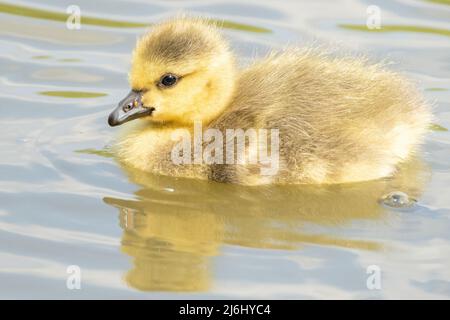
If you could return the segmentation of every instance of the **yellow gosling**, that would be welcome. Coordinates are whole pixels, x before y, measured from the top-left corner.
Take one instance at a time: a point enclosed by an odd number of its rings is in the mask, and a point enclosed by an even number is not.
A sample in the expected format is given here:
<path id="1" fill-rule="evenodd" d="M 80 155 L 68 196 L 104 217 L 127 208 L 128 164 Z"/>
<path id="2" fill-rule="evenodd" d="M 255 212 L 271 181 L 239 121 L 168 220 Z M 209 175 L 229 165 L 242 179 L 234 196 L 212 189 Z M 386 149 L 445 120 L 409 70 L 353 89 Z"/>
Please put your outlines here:
<path id="1" fill-rule="evenodd" d="M 430 109 L 412 84 L 403 77 L 361 57 L 334 57 L 317 49 L 305 48 L 291 48 L 272 53 L 244 69 L 239 69 L 229 46 L 216 27 L 201 19 L 180 17 L 158 24 L 138 41 L 132 57 L 132 66 L 129 78 L 132 91 L 109 116 L 109 124 L 115 126 L 134 119 L 140 120 L 128 123 L 120 134 L 114 149 L 119 160 L 138 169 L 157 174 L 251 185 L 268 184 L 330 184 L 371 180 L 393 175 L 398 165 L 412 156 L 421 143 L 431 119 Z M 277 129 L 279 133 L 279 168 L 275 175 L 262 176 L 259 169 L 264 164 L 175 164 L 170 154 L 177 143 L 173 138 L 180 129 L 193 130 L 195 121 L 201 121 L 203 129 L 216 128 L 225 134 L 226 129 Z M 246 159 L 255 151 L 250 148 L 245 155 Z"/>

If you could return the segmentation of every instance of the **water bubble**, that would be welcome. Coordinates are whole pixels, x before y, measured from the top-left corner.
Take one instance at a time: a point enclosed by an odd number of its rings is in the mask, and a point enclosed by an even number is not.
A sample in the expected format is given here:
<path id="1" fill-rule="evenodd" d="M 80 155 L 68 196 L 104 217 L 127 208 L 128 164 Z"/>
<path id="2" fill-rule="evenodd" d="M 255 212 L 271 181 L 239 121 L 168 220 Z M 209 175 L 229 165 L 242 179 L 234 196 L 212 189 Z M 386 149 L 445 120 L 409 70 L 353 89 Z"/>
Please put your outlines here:
<path id="1" fill-rule="evenodd" d="M 384 205 L 394 208 L 407 208 L 411 207 L 415 205 L 416 201 L 415 199 L 409 197 L 406 193 L 399 191 L 393 191 L 383 196 L 381 200 Z"/>

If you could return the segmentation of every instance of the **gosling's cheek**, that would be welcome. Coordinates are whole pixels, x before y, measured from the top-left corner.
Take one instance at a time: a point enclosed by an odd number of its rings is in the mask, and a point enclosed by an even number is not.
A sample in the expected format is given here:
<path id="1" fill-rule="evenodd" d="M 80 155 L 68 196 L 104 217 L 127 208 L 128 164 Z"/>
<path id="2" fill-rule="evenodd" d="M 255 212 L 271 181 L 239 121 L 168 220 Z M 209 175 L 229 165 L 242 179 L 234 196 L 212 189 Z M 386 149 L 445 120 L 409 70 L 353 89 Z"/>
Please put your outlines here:
<path id="1" fill-rule="evenodd" d="M 153 112 L 152 115 L 153 120 L 167 121 L 172 120 L 172 118 L 171 111 L 170 113 L 166 106 L 157 106 Z"/>
<path id="2" fill-rule="evenodd" d="M 161 99 L 155 95 L 150 93 L 143 94 L 142 101 L 145 107 L 153 107 L 155 108 L 162 104 L 160 102 Z"/>

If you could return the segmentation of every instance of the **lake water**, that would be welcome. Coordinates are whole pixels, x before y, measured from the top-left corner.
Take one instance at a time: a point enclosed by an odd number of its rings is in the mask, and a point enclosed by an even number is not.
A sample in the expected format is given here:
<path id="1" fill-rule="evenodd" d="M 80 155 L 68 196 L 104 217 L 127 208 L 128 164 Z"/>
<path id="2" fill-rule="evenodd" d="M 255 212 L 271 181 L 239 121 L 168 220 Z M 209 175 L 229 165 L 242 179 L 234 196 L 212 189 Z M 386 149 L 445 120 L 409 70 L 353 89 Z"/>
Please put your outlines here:
<path id="1" fill-rule="evenodd" d="M 0 298 L 280 298 L 296 299 L 397 298 L 450 298 L 450 133 L 445 129 L 450 127 L 450 6 L 448 1 L 397 0 L 393 1 L 282 1 L 220 1 L 143 1 L 38 0 L 0 3 Z M 366 53 L 375 61 L 386 59 L 395 62 L 390 66 L 416 81 L 426 97 L 434 104 L 435 124 L 427 137 L 423 152 L 403 167 L 396 177 L 373 182 L 325 187 L 312 186 L 268 187 L 254 188 L 146 175 L 118 165 L 110 156 L 108 148 L 117 131 L 107 126 L 107 115 L 128 91 L 127 75 L 131 51 L 137 37 L 146 30 L 145 25 L 182 11 L 226 21 L 224 30 L 243 64 L 273 48 L 279 48 L 288 43 L 302 45 L 313 42 L 339 48 L 344 51 Z M 404 192 L 417 202 L 406 208 L 395 208 L 382 204 L 382 196 L 395 191 Z M 368 5 L 377 5 L 381 10 L 382 32 L 370 32 L 365 28 Z M 66 8 L 77 4 L 81 10 L 81 30 L 68 30 Z M 81 271 L 81 290 L 68 290 L 68 266 L 78 266 Z"/>

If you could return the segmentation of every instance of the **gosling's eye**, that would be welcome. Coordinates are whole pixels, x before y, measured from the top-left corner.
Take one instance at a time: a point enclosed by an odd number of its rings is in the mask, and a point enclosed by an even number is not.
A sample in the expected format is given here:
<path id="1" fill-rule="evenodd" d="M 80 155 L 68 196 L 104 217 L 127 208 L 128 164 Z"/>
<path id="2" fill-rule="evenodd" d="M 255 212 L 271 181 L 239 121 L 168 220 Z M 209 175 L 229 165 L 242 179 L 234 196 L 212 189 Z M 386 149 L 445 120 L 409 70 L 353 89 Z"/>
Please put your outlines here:
<path id="1" fill-rule="evenodd" d="M 173 86 L 177 83 L 178 79 L 178 78 L 176 75 L 172 74 L 167 74 L 163 76 L 162 76 L 159 83 L 161 87 L 169 87 Z"/>

